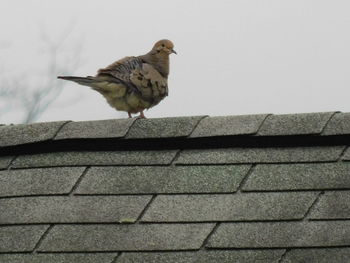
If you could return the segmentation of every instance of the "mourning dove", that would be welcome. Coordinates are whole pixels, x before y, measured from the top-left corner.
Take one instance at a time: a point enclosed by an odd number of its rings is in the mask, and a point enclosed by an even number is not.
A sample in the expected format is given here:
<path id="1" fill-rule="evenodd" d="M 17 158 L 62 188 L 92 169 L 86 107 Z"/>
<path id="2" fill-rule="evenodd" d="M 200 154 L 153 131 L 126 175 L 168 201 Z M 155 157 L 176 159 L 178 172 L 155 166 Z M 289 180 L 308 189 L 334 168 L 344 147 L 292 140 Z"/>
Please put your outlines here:
<path id="1" fill-rule="evenodd" d="M 126 111 L 131 119 L 131 114 L 140 113 L 140 118 L 145 118 L 143 111 L 156 105 L 168 95 L 168 90 L 167 79 L 169 72 L 169 54 L 176 53 L 173 48 L 173 43 L 169 40 L 164 39 L 156 42 L 150 52 L 145 55 L 126 57 L 113 63 L 105 68 L 100 69 L 95 77 L 91 76 L 86 77 L 60 76 L 57 78 L 73 81 L 82 85 L 88 86 L 102 94 L 106 99 L 110 106 L 120 111 Z"/>

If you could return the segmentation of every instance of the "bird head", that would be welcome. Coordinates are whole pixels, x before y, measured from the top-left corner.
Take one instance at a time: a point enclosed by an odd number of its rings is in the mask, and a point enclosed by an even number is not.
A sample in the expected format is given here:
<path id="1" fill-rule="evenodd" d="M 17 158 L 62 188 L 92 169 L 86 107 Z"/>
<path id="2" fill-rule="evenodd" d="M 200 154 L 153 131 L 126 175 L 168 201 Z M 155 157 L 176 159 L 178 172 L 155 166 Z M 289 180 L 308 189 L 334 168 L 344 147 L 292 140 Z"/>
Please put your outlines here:
<path id="1" fill-rule="evenodd" d="M 172 53 L 177 54 L 175 50 L 172 48 L 174 48 L 174 44 L 169 40 L 165 39 L 161 40 L 159 40 L 159 41 L 155 43 L 152 49 L 153 52 L 160 55 L 169 55 Z"/>

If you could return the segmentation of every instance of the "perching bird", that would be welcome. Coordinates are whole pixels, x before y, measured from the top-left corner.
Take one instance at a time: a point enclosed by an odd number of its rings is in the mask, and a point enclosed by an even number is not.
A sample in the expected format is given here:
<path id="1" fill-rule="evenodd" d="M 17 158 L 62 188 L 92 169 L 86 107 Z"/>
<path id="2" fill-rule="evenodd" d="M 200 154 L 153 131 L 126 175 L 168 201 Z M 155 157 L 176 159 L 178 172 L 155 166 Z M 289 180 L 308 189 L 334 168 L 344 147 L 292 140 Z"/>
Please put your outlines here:
<path id="1" fill-rule="evenodd" d="M 175 52 L 173 43 L 169 40 L 164 39 L 155 43 L 151 51 L 144 55 L 133 57 L 126 57 L 113 63 L 105 68 L 100 69 L 95 77 L 91 76 L 85 77 L 61 76 L 57 78 L 73 81 L 82 85 L 88 86 L 102 94 L 106 99 L 110 106 L 120 111 L 126 111 L 130 119 L 132 113 L 140 113 L 140 118 L 145 118 L 143 111 L 156 105 L 168 95 L 168 89 L 167 80 L 169 72 L 169 55 Z"/>

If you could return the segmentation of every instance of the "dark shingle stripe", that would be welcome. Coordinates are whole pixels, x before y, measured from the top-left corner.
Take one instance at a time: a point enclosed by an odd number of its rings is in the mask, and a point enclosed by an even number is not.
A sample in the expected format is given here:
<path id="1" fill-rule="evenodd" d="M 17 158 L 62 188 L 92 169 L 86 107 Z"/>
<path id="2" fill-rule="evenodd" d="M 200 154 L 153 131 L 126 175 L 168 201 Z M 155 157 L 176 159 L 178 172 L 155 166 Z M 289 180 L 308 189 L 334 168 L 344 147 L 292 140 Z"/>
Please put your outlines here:
<path id="1" fill-rule="evenodd" d="M 323 195 L 322 195 L 320 199 L 314 208 L 310 213 L 309 218 L 314 219 L 350 219 L 350 191 L 333 191 L 331 192 L 327 192 Z"/>
<path id="2" fill-rule="evenodd" d="M 150 199 L 150 196 L 100 196 L 60 197 L 34 197 L 16 198 L 0 199 L 0 224 L 16 224 L 39 223 L 79 223 L 116 222 L 135 222 L 139 215 Z"/>
<path id="3" fill-rule="evenodd" d="M 199 249 L 202 243 L 213 227 L 213 224 L 150 224 L 152 225 L 144 224 L 125 224 L 121 225 L 56 225 L 43 242 L 38 251 L 131 251 L 164 250 L 180 250 Z"/>
<path id="4" fill-rule="evenodd" d="M 124 137 L 135 120 L 134 117 L 130 119 L 104 120 L 95 121 L 73 122 L 68 123 L 60 130 L 55 139 L 63 139 L 86 138 L 117 138 Z"/>
<path id="5" fill-rule="evenodd" d="M 43 233 L 44 233 L 49 226 L 41 225 L 32 225 L 30 226 L 0 226 L 0 252 L 19 252 L 32 251 Z"/>
<path id="6" fill-rule="evenodd" d="M 343 246 L 350 246 L 350 221 L 326 221 L 324 222 L 316 221 L 310 222 L 285 222 L 251 223 L 222 223 L 214 234 L 207 243 L 207 247 L 212 248 L 258 248 L 305 247 L 320 247 Z"/>
<path id="7" fill-rule="evenodd" d="M 26 125 L 20 124 L 22 125 L 18 125 L 0 126 L 0 147 L 32 143 L 49 140 L 53 138 L 59 130 L 67 121 L 58 121 L 60 122 L 36 123 Z"/>
<path id="8" fill-rule="evenodd" d="M 61 152 L 41 154 L 25 155 L 20 156 L 13 162 L 13 167 L 17 168 L 40 167 L 63 166 L 73 166 L 96 165 L 153 165 L 170 164 L 176 154 L 177 150 L 163 150 L 159 151 L 112 151 L 90 152 Z"/>
<path id="9" fill-rule="evenodd" d="M 192 166 L 158 167 L 92 167 L 85 176 L 75 193 L 84 194 L 133 194 L 174 193 L 198 193 L 235 192 L 244 176 L 248 172 L 250 165 L 220 165 L 216 166 Z"/>
<path id="10" fill-rule="evenodd" d="M 293 249 L 288 252 L 282 263 L 334 263 L 349 263 L 350 255 L 350 248 L 324 248 L 320 249 Z"/>
<path id="11" fill-rule="evenodd" d="M 60 254 L 54 253 L 56 254 L 0 254 L 0 262 L 7 263 L 112 263 L 112 261 L 116 256 L 118 254 L 106 253 L 95 253 L 97 254 L 89 253 L 80 254 L 68 253 L 58 253 Z"/>
<path id="12" fill-rule="evenodd" d="M 336 161 L 342 153 L 344 146 L 334 146 L 330 147 L 293 147 L 285 148 L 287 147 L 273 148 L 225 148 L 221 149 L 193 150 L 185 150 L 181 152 L 176 162 L 178 164 L 223 164 L 246 163 L 274 163 L 285 162 L 289 163 L 302 162 L 317 162 Z"/>
<path id="13" fill-rule="evenodd" d="M 238 135 L 242 135 L 255 134 L 264 120 L 268 114 L 262 114 L 260 115 L 252 115 L 230 116 L 208 117 L 201 120 L 199 124 L 192 133 L 190 137 L 204 137 L 217 136 Z"/>
<path id="14" fill-rule="evenodd" d="M 198 123 L 204 116 L 196 116 L 192 117 L 179 117 L 167 118 L 145 119 L 137 119 L 131 127 L 126 137 L 126 138 L 130 139 L 153 138 L 161 138 L 180 137 L 184 137 L 189 136 Z"/>
<path id="15" fill-rule="evenodd" d="M 316 197 L 318 193 L 249 193 L 246 194 L 210 195 L 184 195 L 178 196 L 174 195 L 168 196 L 157 196 L 148 210 L 141 220 L 145 222 L 170 222 L 211 221 L 237 221 L 270 220 L 284 220 L 301 219 L 304 215 Z"/>
<path id="16" fill-rule="evenodd" d="M 327 125 L 323 133 L 323 135 L 341 135 L 350 134 L 350 113 L 336 113 L 331 119 Z"/>
<path id="17" fill-rule="evenodd" d="M 275 115 L 271 115 L 267 117 L 259 131 L 258 135 L 270 136 L 281 135 L 296 135 L 317 134 L 321 133 L 328 121 L 335 112 L 328 112 L 326 113 L 317 113 L 295 114 Z"/>
<path id="18" fill-rule="evenodd" d="M 9 166 L 11 162 L 14 158 L 14 156 L 0 156 L 0 169 L 5 169 Z"/>
<path id="19" fill-rule="evenodd" d="M 285 190 L 312 190 L 335 189 L 339 189 L 350 188 L 350 163 L 342 162 L 337 163 L 323 163 L 301 164 L 275 164 L 257 165 L 243 187 L 243 191 L 262 191 Z"/>
<path id="20" fill-rule="evenodd" d="M 38 195 L 61 194 L 68 194 L 75 183 L 84 170 L 83 167 L 65 167 L 61 168 L 54 168 L 32 169 L 18 169 L 6 171 L 0 171 L 0 197 L 28 195 Z"/>
<path id="21" fill-rule="evenodd" d="M 278 261 L 284 251 L 284 250 L 243 250 L 239 251 L 209 251 L 187 252 L 170 252 L 156 253 L 152 252 L 136 253 L 123 253 L 118 259 L 116 263 L 162 263 L 160 262 L 169 263 L 230 263 L 234 262 L 245 263 L 278 263 Z"/>

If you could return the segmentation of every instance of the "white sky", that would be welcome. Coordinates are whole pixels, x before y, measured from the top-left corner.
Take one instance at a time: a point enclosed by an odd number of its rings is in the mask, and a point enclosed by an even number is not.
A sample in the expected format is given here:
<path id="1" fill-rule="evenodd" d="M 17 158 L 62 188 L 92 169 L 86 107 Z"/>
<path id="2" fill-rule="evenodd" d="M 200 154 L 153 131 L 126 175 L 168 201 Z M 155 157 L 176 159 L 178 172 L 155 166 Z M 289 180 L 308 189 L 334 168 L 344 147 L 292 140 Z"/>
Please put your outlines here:
<path id="1" fill-rule="evenodd" d="M 66 49 L 80 41 L 84 44 L 81 53 L 84 63 L 73 74 L 83 76 L 95 74 L 96 70 L 125 56 L 145 54 L 157 40 L 167 38 L 173 41 L 178 55 L 171 55 L 171 70 L 169 80 L 169 96 L 158 105 L 145 113 L 148 118 L 157 117 L 199 115 L 230 115 L 264 113 L 288 113 L 330 111 L 350 111 L 349 95 L 350 77 L 350 1 L 346 0 L 215 0 L 147 0 L 108 1 L 94 0 L 62 0 L 58 1 L 38 0 L 0 0 L 0 56 L 2 73 L 19 77 L 24 74 L 38 74 L 39 65 L 44 65 L 46 57 L 41 54 L 42 43 L 39 34 L 38 25 L 45 27 L 52 39 L 58 38 L 70 25 L 74 25 L 72 33 L 66 41 Z M 107 104 L 102 96 L 86 87 L 70 83 L 38 121 L 104 119 L 126 117 L 126 113 L 118 113 Z M 0 117 L 0 121 L 6 123 L 19 121 L 19 112 L 12 112 Z"/>

